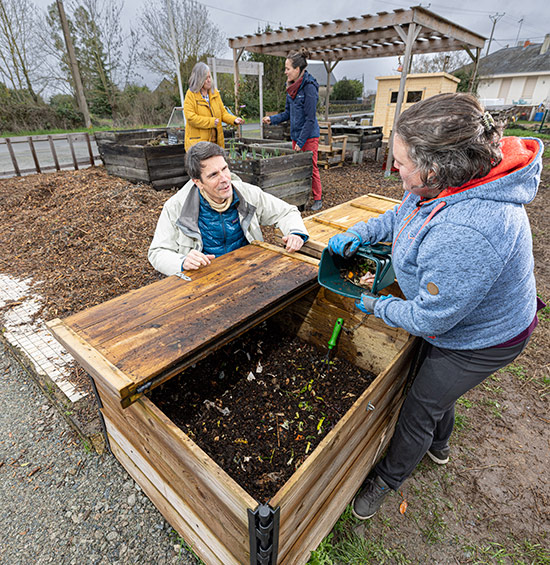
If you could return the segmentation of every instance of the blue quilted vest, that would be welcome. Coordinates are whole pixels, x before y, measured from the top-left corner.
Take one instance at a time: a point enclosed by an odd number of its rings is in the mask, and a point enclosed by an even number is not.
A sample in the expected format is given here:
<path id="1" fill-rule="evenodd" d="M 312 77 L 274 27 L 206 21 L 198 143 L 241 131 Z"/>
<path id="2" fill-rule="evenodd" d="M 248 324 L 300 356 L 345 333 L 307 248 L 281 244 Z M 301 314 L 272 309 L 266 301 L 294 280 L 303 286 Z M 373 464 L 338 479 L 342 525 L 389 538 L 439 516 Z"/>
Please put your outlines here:
<path id="1" fill-rule="evenodd" d="M 239 217 L 237 208 L 239 201 L 233 190 L 233 201 L 229 209 L 222 213 L 213 210 L 213 209 L 199 192 L 200 204 L 198 226 L 202 237 L 203 247 L 202 252 L 206 254 L 211 254 L 217 257 L 244 246 L 248 243 L 239 221 Z"/>

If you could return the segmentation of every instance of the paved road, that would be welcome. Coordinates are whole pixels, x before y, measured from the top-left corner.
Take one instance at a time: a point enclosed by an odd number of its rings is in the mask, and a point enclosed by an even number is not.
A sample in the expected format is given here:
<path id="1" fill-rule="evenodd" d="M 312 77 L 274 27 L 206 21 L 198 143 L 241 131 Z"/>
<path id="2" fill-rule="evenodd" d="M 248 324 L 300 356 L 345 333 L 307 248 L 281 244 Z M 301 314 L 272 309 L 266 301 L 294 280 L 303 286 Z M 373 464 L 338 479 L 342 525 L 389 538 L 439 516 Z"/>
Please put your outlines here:
<path id="1" fill-rule="evenodd" d="M 86 450 L 63 418 L 54 410 L 33 381 L 14 360 L 0 340 L 0 563 L 12 565 L 44 564 L 67 565 L 147 564 L 162 565 L 191 565 L 199 562 L 182 548 L 177 535 L 117 461 L 110 455 L 99 456 Z"/>
<path id="2" fill-rule="evenodd" d="M 20 170 L 31 169 L 35 172 L 35 164 L 28 143 L 13 143 L 14 140 L 26 140 L 26 137 L 12 137 L 12 146 Z M 54 143 L 58 161 L 62 168 L 74 169 L 72 157 L 69 145 L 67 140 L 55 140 Z M 48 141 L 39 141 L 33 143 L 35 148 L 40 167 L 54 166 L 55 164 Z M 0 178 L 4 178 L 8 176 L 13 176 L 14 169 L 6 143 L 0 143 Z M 89 151 L 86 141 L 74 141 L 74 147 L 77 160 L 84 160 L 89 161 Z M 94 140 L 91 144 L 94 156 L 98 155 L 98 149 Z M 90 165 L 78 165 L 82 168 Z M 101 163 L 100 158 L 97 163 Z"/>

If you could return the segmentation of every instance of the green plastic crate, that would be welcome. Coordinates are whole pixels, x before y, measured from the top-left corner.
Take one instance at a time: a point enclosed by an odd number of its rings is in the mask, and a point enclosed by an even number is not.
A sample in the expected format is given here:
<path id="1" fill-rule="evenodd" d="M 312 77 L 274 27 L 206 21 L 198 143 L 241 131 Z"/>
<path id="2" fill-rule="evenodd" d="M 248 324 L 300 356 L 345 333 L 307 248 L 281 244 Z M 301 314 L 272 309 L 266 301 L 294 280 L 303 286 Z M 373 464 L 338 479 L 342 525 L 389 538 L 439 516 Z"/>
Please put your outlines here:
<path id="1" fill-rule="evenodd" d="M 340 295 L 356 299 L 359 299 L 362 293 L 369 292 L 366 288 L 361 287 L 346 279 L 342 278 L 340 272 L 357 256 L 371 260 L 376 266 L 375 277 L 371 292 L 375 294 L 395 281 L 395 274 L 391 262 L 391 246 L 384 244 L 373 244 L 375 245 L 360 246 L 355 256 L 349 259 L 344 258 L 339 255 L 329 253 L 328 248 L 324 248 L 319 266 L 318 281 L 320 285 Z"/>

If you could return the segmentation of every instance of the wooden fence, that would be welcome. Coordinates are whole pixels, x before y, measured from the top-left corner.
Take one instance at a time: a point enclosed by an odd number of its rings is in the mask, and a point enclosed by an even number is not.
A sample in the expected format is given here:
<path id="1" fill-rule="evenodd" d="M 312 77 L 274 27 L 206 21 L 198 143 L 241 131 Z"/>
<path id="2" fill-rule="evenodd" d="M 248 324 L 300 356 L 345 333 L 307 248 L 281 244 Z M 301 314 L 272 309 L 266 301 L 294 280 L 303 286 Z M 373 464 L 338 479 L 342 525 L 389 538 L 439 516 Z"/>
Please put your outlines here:
<path id="1" fill-rule="evenodd" d="M 101 159 L 99 154 L 94 154 L 89 133 L 85 132 L 82 133 L 75 133 L 42 135 L 12 138 L 0 138 L 0 146 L 5 143 L 13 166 L 12 170 L 2 171 L 2 176 L 21 176 L 24 174 L 45 172 L 64 169 L 70 169 L 79 170 L 80 165 L 93 166 L 95 162 Z M 24 168 L 20 167 L 15 154 L 13 145 L 22 143 L 27 144 L 35 166 L 31 168 Z M 51 155 L 50 162 L 52 157 L 54 164 L 42 165 L 40 164 L 35 144 L 48 142 Z M 60 163 L 54 142 L 66 140 L 69 146 L 72 162 L 68 163 Z M 74 146 L 75 142 L 85 142 L 87 150 L 87 156 L 84 158 L 78 158 Z"/>

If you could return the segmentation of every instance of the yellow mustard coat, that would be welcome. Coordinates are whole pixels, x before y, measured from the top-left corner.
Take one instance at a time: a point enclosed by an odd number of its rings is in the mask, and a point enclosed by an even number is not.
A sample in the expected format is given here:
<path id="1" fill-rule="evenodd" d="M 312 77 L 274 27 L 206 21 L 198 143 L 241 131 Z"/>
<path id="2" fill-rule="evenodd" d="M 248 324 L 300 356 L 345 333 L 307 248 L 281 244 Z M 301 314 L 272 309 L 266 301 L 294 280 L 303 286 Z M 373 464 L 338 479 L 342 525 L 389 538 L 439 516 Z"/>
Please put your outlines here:
<path id="1" fill-rule="evenodd" d="M 184 113 L 186 121 L 185 134 L 185 149 L 187 150 L 193 145 L 201 141 L 214 141 L 222 147 L 224 147 L 223 122 L 233 125 L 236 117 L 227 112 L 224 106 L 218 89 L 209 95 L 210 105 L 204 100 L 200 92 L 193 92 L 188 90 L 185 97 L 184 104 Z M 215 118 L 219 119 L 218 126 L 214 125 Z"/>

